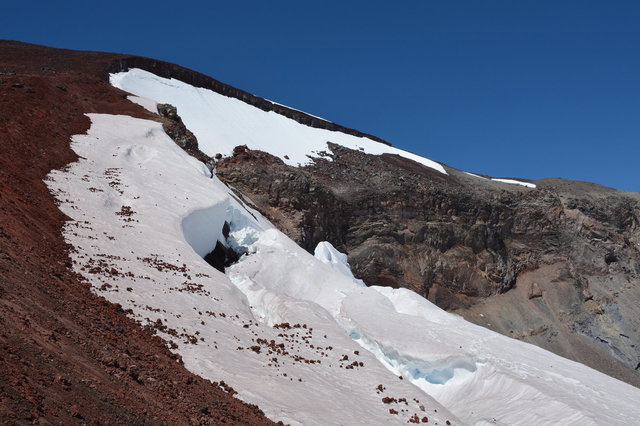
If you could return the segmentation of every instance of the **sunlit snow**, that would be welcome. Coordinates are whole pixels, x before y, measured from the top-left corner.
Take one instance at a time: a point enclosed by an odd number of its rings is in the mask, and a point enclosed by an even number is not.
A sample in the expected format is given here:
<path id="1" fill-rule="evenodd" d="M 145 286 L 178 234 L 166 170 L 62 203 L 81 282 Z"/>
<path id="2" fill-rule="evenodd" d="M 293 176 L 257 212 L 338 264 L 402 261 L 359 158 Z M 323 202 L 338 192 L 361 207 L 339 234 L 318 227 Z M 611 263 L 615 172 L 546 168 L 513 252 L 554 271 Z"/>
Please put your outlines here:
<path id="1" fill-rule="evenodd" d="M 240 398 L 259 405 L 270 418 L 292 424 L 404 425 L 413 416 L 429 418 L 429 424 L 474 424 L 553 425 L 638 424 L 640 390 L 587 367 L 528 344 L 499 335 L 446 312 L 409 290 L 365 286 L 351 274 L 346 257 L 328 243 L 321 243 L 311 256 L 257 213 L 238 200 L 206 167 L 183 152 L 163 131 L 160 123 L 123 116 L 90 114 L 92 125 L 87 135 L 74 135 L 72 147 L 81 159 L 64 170 L 51 172 L 46 182 L 59 201 L 61 210 L 71 218 L 65 228 L 65 238 L 74 248 L 71 254 L 75 269 L 87 279 L 97 293 L 129 310 L 138 321 L 151 326 L 172 344 L 190 370 L 210 380 L 223 380 L 238 390 Z M 236 100 L 138 71 L 115 82 L 136 95 L 177 105 L 180 116 L 210 153 L 224 152 L 241 143 L 300 161 L 309 150 L 292 151 L 310 141 L 326 140 L 326 134 L 342 141 L 340 134 L 283 122 L 283 117 L 257 110 Z M 201 259 L 223 236 L 220 229 L 226 220 L 232 229 L 226 243 L 246 254 L 223 274 Z M 293 146 L 279 142 L 305 134 L 305 140 Z M 158 87 L 168 85 L 167 94 Z"/>
<path id="2" fill-rule="evenodd" d="M 431 422 L 458 421 L 456 417 L 432 398 L 380 365 L 375 357 L 352 340 L 320 304 L 295 297 L 309 294 L 308 285 L 317 288 L 319 300 L 324 288 L 360 287 L 353 279 L 299 248 L 257 213 L 237 201 L 217 178 L 211 178 L 206 167 L 186 154 L 164 133 L 160 123 L 123 116 L 90 114 L 92 125 L 87 135 L 76 135 L 71 146 L 82 158 L 64 171 L 53 171 L 46 181 L 60 202 L 60 208 L 72 219 L 65 227 L 65 238 L 76 248 L 71 254 L 75 269 L 89 280 L 97 293 L 133 312 L 132 316 L 172 342 L 189 370 L 213 381 L 223 380 L 238 391 L 241 399 L 257 404 L 270 418 L 294 425 L 359 424 L 405 424 L 412 415 L 428 416 Z M 287 265 L 287 275 L 299 277 L 300 289 L 267 290 L 236 267 L 226 275 L 210 267 L 201 257 L 222 237 L 221 230 L 225 219 L 232 225 L 231 243 L 249 249 L 241 264 L 248 265 L 261 253 L 281 256 L 272 273 Z M 382 397 L 407 398 L 408 404 L 384 404 Z M 386 391 L 376 390 L 381 383 Z"/>
<path id="3" fill-rule="evenodd" d="M 503 183 L 519 185 L 524 186 L 530 188 L 535 188 L 538 187 L 534 184 L 529 182 L 525 182 L 517 180 L 512 179 L 494 178 L 488 178 L 475 174 L 468 172 L 462 172 L 468 175 L 477 178 L 485 180 L 489 180 Z"/>
<path id="4" fill-rule="evenodd" d="M 513 184 L 524 186 L 530 188 L 536 188 L 536 185 L 532 183 L 528 182 L 518 181 L 520 180 L 509 179 L 495 178 L 491 178 L 492 181 L 500 182 L 504 183 Z"/>
<path id="5" fill-rule="evenodd" d="M 150 99 L 142 97 L 136 96 L 128 96 L 127 99 L 141 106 L 147 110 L 153 113 L 157 114 L 157 103 L 154 101 Z"/>
<path id="6" fill-rule="evenodd" d="M 312 160 L 308 157 L 317 157 L 319 153 L 328 151 L 328 142 L 376 155 L 386 154 L 395 154 L 413 160 L 447 175 L 444 167 L 435 161 L 362 137 L 358 137 L 338 132 L 309 127 L 272 111 L 266 112 L 251 106 L 235 98 L 227 97 L 207 89 L 194 87 L 178 80 L 162 78 L 141 69 L 133 69 L 129 71 L 111 75 L 111 84 L 133 94 L 176 106 L 179 114 L 188 128 L 197 135 L 201 150 L 212 157 L 216 154 L 230 155 L 236 145 L 245 145 L 249 148 L 268 152 L 281 158 L 285 163 L 295 166 L 307 164 Z"/>

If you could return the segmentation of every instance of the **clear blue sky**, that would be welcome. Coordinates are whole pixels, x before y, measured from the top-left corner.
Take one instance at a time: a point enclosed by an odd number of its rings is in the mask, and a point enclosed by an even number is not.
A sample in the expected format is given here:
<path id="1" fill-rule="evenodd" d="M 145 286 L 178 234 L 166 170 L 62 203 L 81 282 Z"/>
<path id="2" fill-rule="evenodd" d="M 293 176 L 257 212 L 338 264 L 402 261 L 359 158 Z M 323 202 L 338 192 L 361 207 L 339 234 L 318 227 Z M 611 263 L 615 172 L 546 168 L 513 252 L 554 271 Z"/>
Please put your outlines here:
<path id="1" fill-rule="evenodd" d="M 4 2 L 0 17 L 0 37 L 60 47 L 136 54 L 175 62 L 264 97 L 385 138 L 397 146 L 467 171 L 492 175 L 531 178 L 554 177 L 587 180 L 622 189 L 640 192 L 640 1 L 492 1 L 301 1 L 127 1 Z"/>

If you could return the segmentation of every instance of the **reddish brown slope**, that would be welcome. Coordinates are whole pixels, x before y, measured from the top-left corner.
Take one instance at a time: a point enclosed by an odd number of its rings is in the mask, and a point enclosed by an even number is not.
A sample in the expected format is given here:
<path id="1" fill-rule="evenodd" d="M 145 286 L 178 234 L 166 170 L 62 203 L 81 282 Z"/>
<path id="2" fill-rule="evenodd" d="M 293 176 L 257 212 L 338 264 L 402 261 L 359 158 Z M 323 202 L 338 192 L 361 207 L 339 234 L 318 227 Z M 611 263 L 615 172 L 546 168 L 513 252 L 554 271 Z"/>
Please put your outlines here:
<path id="1" fill-rule="evenodd" d="M 56 207 L 43 181 L 49 170 L 62 167 L 76 158 L 69 146 L 70 135 L 85 133 L 91 123 L 83 114 L 89 112 L 127 114 L 140 117 L 148 116 L 143 109 L 127 101 L 124 93 L 107 84 L 105 69 L 121 55 L 69 51 L 0 40 L 0 372 L 0 418 L 6 423 L 39 421 L 64 424 L 83 423 L 132 424 L 153 423 L 270 424 L 258 408 L 241 402 L 211 383 L 189 373 L 165 347 L 161 340 L 126 317 L 120 308 L 93 294 L 78 276 L 68 270 L 67 249 L 60 233 L 66 218 Z"/>

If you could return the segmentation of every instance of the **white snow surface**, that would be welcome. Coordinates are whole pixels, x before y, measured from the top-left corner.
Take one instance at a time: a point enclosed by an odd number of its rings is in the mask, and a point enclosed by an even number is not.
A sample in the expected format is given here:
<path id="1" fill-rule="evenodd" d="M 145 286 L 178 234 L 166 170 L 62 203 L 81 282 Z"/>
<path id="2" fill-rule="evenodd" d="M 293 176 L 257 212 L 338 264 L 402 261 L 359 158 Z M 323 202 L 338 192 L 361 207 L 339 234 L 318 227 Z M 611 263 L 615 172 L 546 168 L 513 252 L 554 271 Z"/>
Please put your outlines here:
<path id="1" fill-rule="evenodd" d="M 316 288 L 319 300 L 328 305 L 331 299 L 323 296 L 326 289 L 359 288 L 357 282 L 305 252 L 254 211 L 241 204 L 217 178 L 212 178 L 204 165 L 186 154 L 166 135 L 159 123 L 125 116 L 89 114 L 92 124 L 87 135 L 75 135 L 71 146 L 81 159 L 63 171 L 53 171 L 46 182 L 60 202 L 60 208 L 72 219 L 65 226 L 65 238 L 76 248 L 71 254 L 74 268 L 92 284 L 95 292 L 133 311 L 133 317 L 145 325 L 159 321 L 169 329 L 157 333 L 174 344 L 188 369 L 212 381 L 223 380 L 237 390 L 241 399 L 258 405 L 269 418 L 294 425 L 359 424 L 405 424 L 411 415 L 428 416 L 431 422 L 461 422 L 443 406 L 411 384 L 386 369 L 374 357 L 350 338 L 321 304 L 301 298 Z M 226 275 L 209 266 L 201 256 L 214 247 L 226 219 L 232 226 L 231 243 L 248 248 L 248 255 Z M 240 265 L 250 265 L 262 255 L 277 258 L 271 274 L 283 273 L 298 280 L 285 282 L 280 290 L 276 282 L 256 283 Z M 382 403 L 383 396 L 407 399 L 407 403 Z M 287 321 L 291 327 L 271 327 Z M 354 362 L 362 362 L 362 366 L 346 368 Z M 381 394 L 376 388 L 381 383 L 386 388 Z M 398 415 L 389 413 L 390 407 L 398 410 Z"/>
<path id="2" fill-rule="evenodd" d="M 470 176 L 475 177 L 481 179 L 487 180 L 489 179 L 482 176 L 472 173 L 468 172 L 463 172 L 466 174 Z"/>
<path id="3" fill-rule="evenodd" d="M 503 183 L 519 185 L 524 186 L 530 188 L 535 188 L 538 187 L 534 184 L 529 182 L 525 182 L 517 180 L 512 179 L 494 178 L 487 178 L 473 173 L 467 172 L 462 172 L 470 176 L 481 179 L 494 181 Z"/>
<path id="4" fill-rule="evenodd" d="M 157 114 L 158 113 L 157 108 L 157 103 L 154 101 L 150 99 L 142 97 L 136 96 L 128 96 L 127 99 L 141 106 L 151 112 L 155 114 Z"/>
<path id="5" fill-rule="evenodd" d="M 286 163 L 293 166 L 309 164 L 313 158 L 329 151 L 328 142 L 375 155 L 394 154 L 407 158 L 446 174 L 444 167 L 437 162 L 415 154 L 362 137 L 353 136 L 340 132 L 309 127 L 272 111 L 268 112 L 263 111 L 235 98 L 223 96 L 211 90 L 195 87 L 175 79 L 166 79 L 140 69 L 132 69 L 126 72 L 111 74 L 111 83 L 122 90 L 163 103 L 168 103 L 175 106 L 184 123 L 196 136 L 201 150 L 212 157 L 217 153 L 230 156 L 235 146 L 244 145 L 251 149 L 261 150 L 279 157 Z"/>
<path id="6" fill-rule="evenodd" d="M 351 279 L 355 282 L 362 286 L 367 286 L 364 282 L 354 277 L 349 264 L 347 255 L 336 250 L 329 242 L 323 241 L 317 245 L 314 251 L 314 257 L 324 263 L 331 266 L 334 269 Z"/>
<path id="7" fill-rule="evenodd" d="M 511 179 L 495 178 L 491 178 L 492 181 L 500 182 L 504 183 L 513 184 L 524 186 L 530 188 L 536 188 L 535 184 L 529 182 L 525 182 L 517 180 Z"/>
<path id="8" fill-rule="evenodd" d="M 524 425 L 627 425 L 640 424 L 640 390 L 575 362 L 474 325 L 444 311 L 409 290 L 362 286 L 352 275 L 345 257 L 328 243 L 320 243 L 313 257 L 240 201 L 200 163 L 177 147 L 157 122 L 124 116 L 89 114 L 92 124 L 87 134 L 73 136 L 72 147 L 81 159 L 63 170 L 51 172 L 46 181 L 70 220 L 65 227 L 65 238 L 74 248 L 71 254 L 75 269 L 91 283 L 95 292 L 133 312 L 132 317 L 144 324 L 162 323 L 158 333 L 174 345 L 189 370 L 213 381 L 223 380 L 238 390 L 240 399 L 257 404 L 272 419 L 292 424 L 405 425 L 411 416 L 428 417 L 429 424 Z M 220 232 L 226 220 L 232 229 L 226 243 L 246 253 L 223 274 L 209 266 L 201 257 L 225 237 Z M 383 403 L 382 397 L 405 398 L 406 402 Z M 185 88 L 195 98 L 205 97 L 197 90 Z"/>

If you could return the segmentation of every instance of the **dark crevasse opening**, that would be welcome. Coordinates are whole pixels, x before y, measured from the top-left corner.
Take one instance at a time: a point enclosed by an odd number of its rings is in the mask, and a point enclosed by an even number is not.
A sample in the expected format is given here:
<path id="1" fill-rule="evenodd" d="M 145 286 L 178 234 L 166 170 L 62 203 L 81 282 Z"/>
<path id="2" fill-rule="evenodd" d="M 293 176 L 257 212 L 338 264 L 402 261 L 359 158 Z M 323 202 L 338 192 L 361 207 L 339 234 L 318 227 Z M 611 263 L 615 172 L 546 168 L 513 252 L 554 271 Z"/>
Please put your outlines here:
<path id="1" fill-rule="evenodd" d="M 225 272 L 225 268 L 238 261 L 242 253 L 239 253 L 228 244 L 228 240 L 230 229 L 229 223 L 225 221 L 223 225 L 222 232 L 224 239 L 224 243 L 219 240 L 216 243 L 215 248 L 204 257 L 205 261 L 216 269 L 224 273 Z"/>

